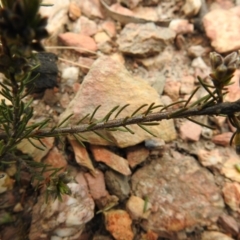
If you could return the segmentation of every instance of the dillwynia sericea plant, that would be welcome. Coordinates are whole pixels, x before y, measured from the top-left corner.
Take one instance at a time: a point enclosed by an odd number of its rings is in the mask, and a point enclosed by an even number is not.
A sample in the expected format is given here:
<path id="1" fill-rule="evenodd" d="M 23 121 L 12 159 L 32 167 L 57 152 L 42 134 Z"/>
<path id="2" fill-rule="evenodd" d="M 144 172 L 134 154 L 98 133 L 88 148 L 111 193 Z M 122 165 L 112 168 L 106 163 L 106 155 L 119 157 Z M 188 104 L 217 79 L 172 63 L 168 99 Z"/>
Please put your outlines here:
<path id="1" fill-rule="evenodd" d="M 23 139 L 27 140 L 36 147 L 34 141 L 38 140 L 44 149 L 44 144 L 41 139 L 45 137 L 54 137 L 65 136 L 71 133 L 83 146 L 85 139 L 80 134 L 84 132 L 91 131 L 105 139 L 107 138 L 95 130 L 104 129 L 111 131 L 124 131 L 128 134 L 135 134 L 127 125 L 136 124 L 150 134 L 155 135 L 147 129 L 147 125 L 157 125 L 160 120 L 165 119 L 184 118 L 196 122 L 191 116 L 204 115 L 223 115 L 227 117 L 232 124 L 237 129 L 231 140 L 236 146 L 236 151 L 240 154 L 240 121 L 238 113 L 240 110 L 240 100 L 232 103 L 224 102 L 224 97 L 227 93 L 226 87 L 231 83 L 231 79 L 238 65 L 239 57 L 237 52 L 231 53 L 224 58 L 219 54 L 214 52 L 210 53 L 210 59 L 212 71 L 209 77 L 213 84 L 207 84 L 205 79 L 198 78 L 200 86 L 194 90 L 189 99 L 179 101 L 167 106 L 156 105 L 153 103 L 146 103 L 135 110 L 130 116 L 121 119 L 117 116 L 129 106 L 127 105 L 113 107 L 104 118 L 97 121 L 93 121 L 95 114 L 100 106 L 96 108 L 93 112 L 81 119 L 76 126 L 67 127 L 63 127 L 70 116 L 56 126 L 52 127 L 48 127 L 49 119 L 36 123 L 32 123 L 33 113 L 32 100 L 29 101 L 37 76 L 32 77 L 32 71 L 40 65 L 32 66 L 31 60 L 36 58 L 36 52 L 45 50 L 41 42 L 44 38 L 48 37 L 48 33 L 46 29 L 47 19 L 39 14 L 39 8 L 42 2 L 38 0 L 1 0 L 0 13 L 0 36 L 1 40 L 0 65 L 0 71 L 4 76 L 3 80 L 0 82 L 2 99 L 0 103 L 0 167 L 2 171 L 12 164 L 16 164 L 20 175 L 22 167 L 31 173 L 32 181 L 39 181 L 38 187 L 44 187 L 46 191 L 46 197 L 50 196 L 54 199 L 61 199 L 62 194 L 72 194 L 67 184 L 73 180 L 71 176 L 68 172 L 58 172 L 62 169 L 56 169 L 41 163 L 34 162 L 33 160 L 24 158 L 16 152 L 16 147 Z M 194 102 L 191 101 L 193 97 L 201 86 L 206 90 L 206 95 Z M 50 177 L 44 178 L 43 172 L 50 171 Z M 88 117 L 90 119 L 88 123 L 83 123 Z M 7 99 L 11 104 L 5 103 Z"/>

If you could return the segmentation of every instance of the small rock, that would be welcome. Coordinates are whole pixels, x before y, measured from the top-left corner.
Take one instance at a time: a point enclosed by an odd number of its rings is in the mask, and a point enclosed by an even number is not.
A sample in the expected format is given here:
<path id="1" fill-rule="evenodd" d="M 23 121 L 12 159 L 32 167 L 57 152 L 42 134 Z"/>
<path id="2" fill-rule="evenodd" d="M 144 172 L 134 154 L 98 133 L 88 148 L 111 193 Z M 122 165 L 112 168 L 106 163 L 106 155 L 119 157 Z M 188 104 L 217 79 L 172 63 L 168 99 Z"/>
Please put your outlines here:
<path id="1" fill-rule="evenodd" d="M 225 151 L 225 155 L 227 160 L 223 165 L 221 169 L 221 174 L 222 174 L 226 177 L 234 181 L 240 182 L 240 175 L 237 169 L 236 170 L 236 165 L 239 164 L 239 157 L 233 149 L 229 150 L 231 151 Z"/>
<path id="2" fill-rule="evenodd" d="M 240 43 L 238 39 L 240 38 L 239 27 L 240 29 L 240 19 L 239 14 L 240 10 L 240 6 L 235 7 L 228 10 L 222 9 L 218 9 L 211 11 L 204 16 L 203 20 L 203 24 L 205 29 L 206 35 L 210 38 L 211 42 L 211 44 L 217 52 L 222 53 L 237 50 L 240 48 Z"/>
<path id="3" fill-rule="evenodd" d="M 206 167 L 207 166 L 212 166 L 216 165 L 224 163 L 223 162 L 223 158 L 218 149 L 214 149 L 210 151 L 207 151 L 203 149 L 199 149 L 197 153 L 198 157 L 199 160 L 202 165 Z"/>
<path id="4" fill-rule="evenodd" d="M 140 24 L 128 23 L 121 32 L 117 41 L 119 45 L 119 50 L 125 54 L 128 54 L 141 57 L 145 57 L 153 55 L 163 51 L 163 50 L 167 44 L 171 43 L 177 34 L 172 30 L 168 28 L 162 28 L 157 26 L 153 23 Z"/>
<path id="5" fill-rule="evenodd" d="M 224 198 L 225 203 L 234 211 L 238 211 L 236 212 L 240 213 L 240 184 L 236 182 L 232 182 L 234 183 L 226 183 L 223 188 L 222 190 Z"/>
<path id="6" fill-rule="evenodd" d="M 202 236 L 201 240 L 234 240 L 234 239 L 220 232 L 214 231 L 204 231 L 202 235 Z"/>
<path id="7" fill-rule="evenodd" d="M 183 76 L 182 79 L 181 83 L 180 92 L 182 94 L 189 94 L 193 92 L 194 88 L 194 82 L 195 80 L 193 76 L 189 75 L 187 76 Z"/>
<path id="8" fill-rule="evenodd" d="M 109 36 L 108 37 L 107 33 L 103 32 L 99 32 L 94 35 L 94 39 L 97 44 L 100 44 L 111 40 Z"/>
<path id="9" fill-rule="evenodd" d="M 198 58 L 193 59 L 191 65 L 191 66 L 195 68 L 199 68 L 203 70 L 209 69 L 208 68 L 208 67 L 201 57 L 196 57 Z"/>
<path id="10" fill-rule="evenodd" d="M 114 4 L 110 6 L 112 7 L 110 7 L 112 11 L 117 12 L 119 14 L 123 15 L 132 16 L 134 15 L 132 11 L 127 8 L 123 7 L 121 4 L 117 3 Z"/>
<path id="11" fill-rule="evenodd" d="M 105 172 L 105 180 L 107 187 L 111 194 L 116 195 L 119 199 L 120 201 L 124 201 L 125 199 L 129 197 L 130 191 L 129 179 L 127 177 L 116 172 L 110 171 L 110 170 Z"/>
<path id="12" fill-rule="evenodd" d="M 181 125 L 179 130 L 180 132 L 180 136 L 183 140 L 198 141 L 199 141 L 201 135 L 202 127 L 199 125 L 193 122 L 187 120 Z"/>
<path id="13" fill-rule="evenodd" d="M 54 168 L 64 168 L 61 170 L 66 169 L 67 165 L 67 161 L 64 155 L 61 151 L 59 151 L 57 147 L 53 147 L 49 152 L 47 156 L 44 158 L 43 163 L 49 165 L 50 165 Z M 49 176 L 52 172 L 45 172 L 44 175 L 45 177 Z"/>
<path id="14" fill-rule="evenodd" d="M 62 71 L 61 78 L 66 81 L 67 80 L 72 79 L 70 80 L 77 81 L 79 77 L 79 68 L 77 67 L 66 67 L 68 68 L 64 68 Z"/>
<path id="15" fill-rule="evenodd" d="M 188 50 L 188 56 L 192 58 L 196 58 L 200 57 L 205 53 L 205 49 L 200 45 L 193 45 L 189 47 Z"/>
<path id="16" fill-rule="evenodd" d="M 84 57 L 81 56 L 80 58 L 79 56 L 78 63 L 80 65 L 83 72 L 86 73 L 88 72 L 94 62 L 94 60 L 90 58 Z"/>
<path id="17" fill-rule="evenodd" d="M 91 147 L 90 148 L 93 154 L 94 158 L 97 162 L 102 162 L 109 166 L 111 168 L 120 173 L 124 175 L 129 175 L 131 174 L 131 170 L 129 168 L 127 160 L 117 155 L 103 147 L 91 145 Z"/>
<path id="18" fill-rule="evenodd" d="M 236 236 L 239 232 L 239 226 L 235 219 L 231 216 L 226 214 L 223 214 L 219 217 L 218 222 L 223 229 L 228 233 L 229 233 L 233 236 Z"/>
<path id="19" fill-rule="evenodd" d="M 53 90 L 55 89 L 46 89 L 44 93 L 43 100 L 46 105 L 50 106 L 54 106 L 59 100 L 59 95 L 57 95 L 55 91 Z"/>
<path id="20" fill-rule="evenodd" d="M 201 0 L 186 0 L 184 6 L 183 4 L 182 10 L 186 17 L 192 17 L 196 15 L 199 11 L 201 7 L 202 3 L 201 4 Z"/>
<path id="21" fill-rule="evenodd" d="M 165 141 L 163 139 L 157 138 L 153 138 L 145 140 L 145 147 L 150 150 L 163 150 L 165 146 Z"/>
<path id="22" fill-rule="evenodd" d="M 81 10 L 78 5 L 74 2 L 70 2 L 69 6 L 68 13 L 69 18 L 73 21 L 76 21 L 81 15 Z"/>
<path id="23" fill-rule="evenodd" d="M 59 35 L 59 39 L 67 46 L 76 47 L 75 51 L 82 53 L 85 50 L 95 51 L 97 50 L 97 46 L 94 40 L 90 37 L 86 35 L 79 34 L 68 32 L 60 34 Z M 78 48 L 82 48 L 83 49 L 78 49 Z"/>
<path id="24" fill-rule="evenodd" d="M 90 174 L 89 173 L 85 173 L 84 175 L 87 181 L 90 192 L 91 195 L 94 200 L 98 200 L 103 197 L 105 197 L 110 194 L 108 192 L 106 189 L 104 177 L 104 175 L 100 170 L 96 170 L 95 172 L 95 176 L 94 177 Z"/>
<path id="25" fill-rule="evenodd" d="M 143 218 L 147 219 L 150 213 L 151 207 L 152 209 L 152 204 L 148 202 L 147 202 L 141 198 L 136 196 L 131 196 L 128 200 L 126 204 L 126 208 L 130 215 L 132 219 L 136 219 L 135 220 Z"/>
<path id="26" fill-rule="evenodd" d="M 154 232 L 150 230 L 149 229 L 146 233 L 142 234 L 142 238 L 140 239 L 147 240 L 158 240 L 159 238 L 158 239 L 158 234 L 157 234 Z"/>
<path id="27" fill-rule="evenodd" d="M 129 164 L 131 168 L 133 168 L 139 164 L 143 162 L 148 158 L 149 154 L 149 150 L 142 146 L 136 145 L 138 146 L 135 146 L 127 148 L 126 153 L 127 151 L 127 159 Z"/>
<path id="28" fill-rule="evenodd" d="M 170 79 L 166 79 L 166 82 L 164 88 L 164 93 L 170 97 L 173 101 L 177 101 L 179 99 L 179 95 L 180 91 L 181 83 L 177 81 L 174 81 Z"/>
<path id="29" fill-rule="evenodd" d="M 193 24 L 190 24 L 188 20 L 182 19 L 175 19 L 170 22 L 169 28 L 176 32 L 178 34 L 184 34 L 193 33 L 194 29 L 194 28 Z"/>
<path id="30" fill-rule="evenodd" d="M 114 22 L 109 20 L 105 21 L 104 21 L 102 25 L 102 29 L 107 33 L 110 38 L 114 37 L 115 35 L 116 37 L 116 27 Z"/>
<path id="31" fill-rule="evenodd" d="M 7 191 L 12 189 L 15 181 L 10 178 L 7 173 L 3 172 L 0 172 L 0 193 L 3 193 Z"/>
<path id="32" fill-rule="evenodd" d="M 101 5 L 99 0 L 90 0 L 86 1 L 80 1 L 80 7 L 82 11 L 82 13 L 90 19 L 98 18 L 103 19 L 103 15 L 101 11 Z"/>
<path id="33" fill-rule="evenodd" d="M 84 35 L 91 36 L 97 33 L 98 29 L 98 27 L 96 23 L 95 22 L 95 21 L 89 19 L 84 16 L 81 16 L 74 29 L 75 34 L 76 33 L 79 33 Z"/>
<path id="34" fill-rule="evenodd" d="M 213 130 L 206 127 L 202 127 L 202 131 L 201 135 L 206 139 L 208 140 L 212 139 L 213 131 Z"/>
<path id="35" fill-rule="evenodd" d="M 23 207 L 21 203 L 18 203 L 14 206 L 13 211 L 13 212 L 17 212 L 15 213 L 23 211 Z"/>
<path id="36" fill-rule="evenodd" d="M 134 235 L 131 228 L 132 221 L 127 212 L 122 210 L 111 210 L 113 211 L 104 212 L 106 229 L 107 229 L 116 240 L 132 240 L 134 236 Z"/>
<path id="37" fill-rule="evenodd" d="M 73 149 L 76 162 L 81 166 L 87 168 L 93 174 L 95 174 L 95 170 L 94 168 L 91 160 L 86 149 L 86 148 L 79 144 L 80 143 L 76 140 L 69 139 L 69 141 Z"/>
<path id="38" fill-rule="evenodd" d="M 163 70 L 166 65 L 171 64 L 172 60 L 172 55 L 166 47 L 161 53 L 154 56 L 153 56 L 146 58 L 140 58 L 136 60 L 139 62 L 149 70 L 154 70 L 154 71 L 158 70 L 158 74 L 161 75 L 159 74 L 164 75 L 159 71 Z"/>
<path id="39" fill-rule="evenodd" d="M 59 101 L 61 105 L 62 108 L 66 109 L 68 107 L 70 100 L 69 95 L 66 91 L 65 93 L 63 93 Z"/>
<path id="40" fill-rule="evenodd" d="M 216 135 L 212 137 L 212 142 L 216 144 L 217 145 L 225 146 L 229 146 L 230 140 L 233 134 L 232 132 L 224 132 L 224 133 Z"/>
<path id="41" fill-rule="evenodd" d="M 157 8 L 155 7 L 149 7 L 140 6 L 136 7 L 136 8 L 132 10 L 134 14 L 135 17 L 137 18 L 137 17 L 152 21 L 155 22 L 153 21 L 157 21 L 159 20 L 159 16 L 157 10 Z"/>

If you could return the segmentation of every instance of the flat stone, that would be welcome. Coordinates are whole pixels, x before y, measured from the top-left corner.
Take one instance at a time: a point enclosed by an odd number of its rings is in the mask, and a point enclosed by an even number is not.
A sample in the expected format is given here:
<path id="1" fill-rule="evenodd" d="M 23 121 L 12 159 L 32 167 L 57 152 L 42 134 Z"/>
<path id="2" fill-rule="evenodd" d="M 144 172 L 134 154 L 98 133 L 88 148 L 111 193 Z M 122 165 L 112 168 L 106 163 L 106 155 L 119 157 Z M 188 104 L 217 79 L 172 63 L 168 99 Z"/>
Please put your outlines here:
<path id="1" fill-rule="evenodd" d="M 76 21 L 81 15 L 81 10 L 79 6 L 74 2 L 70 2 L 69 6 L 68 13 L 69 18 L 73 21 Z"/>
<path id="2" fill-rule="evenodd" d="M 167 236 L 177 240 L 176 233 L 190 227 L 208 226 L 216 222 L 219 216 L 223 211 L 224 205 L 220 190 L 214 183 L 213 175 L 203 167 L 200 167 L 196 160 L 192 157 L 181 155 L 180 153 L 172 151 L 170 156 L 169 154 L 165 154 L 162 158 L 155 160 L 148 165 L 141 168 L 132 176 L 132 194 L 141 198 L 148 197 L 148 202 L 152 204 L 151 214 L 149 216 L 147 220 L 143 220 L 142 227 L 146 230 L 151 230 L 162 236 Z"/>
<path id="3" fill-rule="evenodd" d="M 129 197 L 130 193 L 130 188 L 129 181 L 128 177 L 125 176 L 116 172 L 109 170 L 105 172 L 105 180 L 107 187 L 110 192 L 110 194 L 115 195 L 119 198 L 120 201 L 124 201 L 125 199 Z"/>
<path id="4" fill-rule="evenodd" d="M 225 146 L 229 146 L 230 140 L 233 134 L 232 132 L 225 132 L 220 134 L 219 134 L 212 137 L 212 142 L 216 144 L 217 145 Z"/>
<path id="5" fill-rule="evenodd" d="M 90 37 L 86 35 L 73 33 L 71 32 L 68 32 L 64 33 L 58 35 L 59 39 L 67 46 L 76 47 L 76 51 L 81 53 L 84 52 L 84 49 L 92 51 L 96 51 L 97 50 L 97 46 L 94 40 Z M 78 49 L 78 47 L 80 48 L 84 48 L 82 49 Z"/>
<path id="6" fill-rule="evenodd" d="M 125 54 L 133 55 L 140 57 L 145 57 L 153 55 L 163 51 L 166 46 L 172 42 L 176 35 L 174 31 L 168 28 L 159 27 L 152 23 L 140 24 L 128 23 L 121 32 L 117 41 L 119 45 L 119 50 Z"/>
<path id="7" fill-rule="evenodd" d="M 91 195 L 94 200 L 98 200 L 103 197 L 105 197 L 110 194 L 108 192 L 106 189 L 104 177 L 104 175 L 100 170 L 96 170 L 95 172 L 95 176 L 90 175 L 92 174 L 86 173 L 85 172 L 84 176 L 88 184 L 88 185 L 90 192 Z"/>
<path id="8" fill-rule="evenodd" d="M 74 152 L 75 160 L 79 165 L 86 168 L 91 171 L 92 174 L 95 174 L 95 170 L 93 166 L 92 162 L 85 147 L 84 147 L 78 143 L 78 141 L 70 139 L 69 141 L 72 147 Z"/>
<path id="9" fill-rule="evenodd" d="M 240 26 L 240 16 L 239 14 L 240 10 L 240 6 L 236 6 L 238 7 L 231 8 L 230 10 L 218 9 L 213 10 L 206 14 L 203 19 L 203 23 L 206 33 L 206 35 L 210 38 L 211 42 L 211 44 L 217 52 L 222 53 L 237 50 L 240 48 L 240 44 L 239 40 L 240 36 L 239 30 Z"/>
<path id="10" fill-rule="evenodd" d="M 143 162 L 148 158 L 149 154 L 149 150 L 142 146 L 133 146 L 126 149 L 127 157 L 128 162 L 131 168 L 133 168 L 139 164 Z"/>
<path id="11" fill-rule="evenodd" d="M 80 1 L 80 7 L 82 11 L 82 13 L 86 16 L 91 19 L 94 18 L 101 18 L 102 20 L 103 16 L 101 10 L 101 5 L 99 0 L 90 0 L 86 1 Z"/>
<path id="12" fill-rule="evenodd" d="M 222 214 L 219 218 L 218 222 L 221 227 L 228 233 L 229 233 L 233 236 L 234 236 L 238 235 L 239 231 L 239 225 L 235 219 L 231 216 L 226 214 Z"/>
<path id="13" fill-rule="evenodd" d="M 84 35 L 91 36 L 97 33 L 98 29 L 98 27 L 95 21 L 91 20 L 84 16 L 81 16 L 77 23 L 76 24 L 75 28 L 74 26 L 74 31 L 75 33 L 79 33 Z"/>
<path id="14" fill-rule="evenodd" d="M 90 148 L 93 154 L 95 161 L 104 163 L 111 168 L 120 173 L 124 175 L 130 175 L 131 173 L 131 171 L 128 165 L 128 164 L 127 160 L 117 155 L 105 148 L 104 147 L 91 145 L 91 147 Z"/>
<path id="15" fill-rule="evenodd" d="M 202 128 L 201 126 L 193 122 L 187 120 L 181 125 L 179 131 L 180 129 L 180 136 L 183 140 L 198 141 L 200 139 Z"/>
<path id="16" fill-rule="evenodd" d="M 226 183 L 223 188 L 222 190 L 224 198 L 225 203 L 234 211 L 238 211 L 236 212 L 240 213 L 240 184 L 236 182 L 232 182 L 234 183 Z"/>
<path id="17" fill-rule="evenodd" d="M 173 19 L 170 23 L 169 28 L 173 30 L 178 34 L 184 34 L 193 33 L 194 29 L 194 28 L 193 24 L 190 24 L 188 20 L 184 19 Z"/>
<path id="18" fill-rule="evenodd" d="M 122 118 L 133 115 L 131 114 L 143 104 L 150 104 L 154 102 L 157 106 L 162 104 L 158 94 L 146 81 L 139 78 L 135 78 L 127 71 L 123 65 L 109 57 L 103 56 L 94 62 L 91 68 L 80 87 L 78 92 L 65 111 L 60 117 L 60 121 L 64 119 L 72 113 L 74 114 L 67 123 L 73 126 L 81 119 L 88 114 L 93 113 L 97 106 L 101 105 L 91 121 L 95 121 L 103 118 L 108 114 L 111 109 L 119 105 L 121 107 L 128 103 L 130 105 L 119 114 L 118 118 Z M 123 148 L 124 147 L 132 146 L 144 141 L 150 137 L 149 133 L 148 133 L 135 124 L 128 127 L 135 133 L 133 138 L 132 133 L 117 131 L 110 131 L 102 130 L 98 132 L 110 139 L 111 142 L 105 140 L 94 133 L 90 132 L 80 134 L 86 138 L 88 142 L 98 145 L 115 145 Z M 157 126 L 148 126 L 147 128 L 151 131 L 158 137 L 168 142 L 176 138 L 176 131 L 172 120 L 161 120 Z M 139 114 L 147 109 L 147 106 L 139 111 Z M 89 122 L 90 117 L 87 117 L 84 122 L 85 123 Z"/>

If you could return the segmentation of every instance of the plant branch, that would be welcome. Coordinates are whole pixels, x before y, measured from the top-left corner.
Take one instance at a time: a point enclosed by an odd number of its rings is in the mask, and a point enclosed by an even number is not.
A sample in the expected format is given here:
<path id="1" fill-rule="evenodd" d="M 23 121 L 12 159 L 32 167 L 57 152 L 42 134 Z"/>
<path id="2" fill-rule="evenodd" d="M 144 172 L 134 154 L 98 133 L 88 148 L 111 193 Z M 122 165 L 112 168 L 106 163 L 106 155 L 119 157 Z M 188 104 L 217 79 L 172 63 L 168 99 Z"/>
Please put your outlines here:
<path id="1" fill-rule="evenodd" d="M 140 123 L 156 121 L 164 120 L 169 119 L 183 118 L 202 115 L 216 115 L 223 114 L 228 116 L 240 111 L 240 100 L 233 102 L 227 102 L 221 103 L 202 109 L 198 107 L 187 109 L 183 109 L 171 111 L 150 113 L 147 116 L 141 115 L 130 117 L 126 120 L 126 118 L 115 119 L 107 121 L 108 122 L 103 121 L 103 122 L 96 123 L 93 127 L 89 128 L 89 124 L 82 124 L 78 126 L 65 127 L 61 128 L 56 128 L 51 132 L 51 128 L 47 128 L 33 131 L 29 137 L 42 137 L 63 135 L 93 131 L 107 128 L 111 128 L 118 127 Z M 4 132 L 0 132 L 0 138 L 2 139 L 6 137 L 6 135 Z"/>

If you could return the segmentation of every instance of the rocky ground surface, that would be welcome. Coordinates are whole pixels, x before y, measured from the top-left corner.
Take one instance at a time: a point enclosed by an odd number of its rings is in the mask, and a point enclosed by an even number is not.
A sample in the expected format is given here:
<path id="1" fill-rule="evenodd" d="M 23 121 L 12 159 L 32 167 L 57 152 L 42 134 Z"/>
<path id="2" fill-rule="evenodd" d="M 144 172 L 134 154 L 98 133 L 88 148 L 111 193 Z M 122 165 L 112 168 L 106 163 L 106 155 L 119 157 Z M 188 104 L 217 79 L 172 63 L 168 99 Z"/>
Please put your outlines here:
<path id="1" fill-rule="evenodd" d="M 195 119 L 216 128 L 212 130 L 184 119 L 163 121 L 157 126 L 148 127 L 158 137 L 153 137 L 137 126 L 129 127 L 136 134 L 102 131 L 113 143 L 107 141 L 93 133 L 83 134 L 88 140 L 85 148 L 69 135 L 64 146 L 52 138 L 45 139 L 46 150 L 41 151 L 24 142 L 19 145 L 19 150 L 32 156 L 35 161 L 51 164 L 55 167 L 70 169 L 77 182 L 68 184 L 73 195 L 63 197 L 63 202 L 44 201 L 44 192 L 36 192 L 31 185 L 29 172 L 22 172 L 18 182 L 13 181 L 17 168 L 11 167 L 0 180 L 0 240 L 7 240 L 91 240 L 158 240 L 223 240 L 240 239 L 240 174 L 236 167 L 240 162 L 240 158 L 229 144 L 234 128 L 223 116 L 206 116 Z M 212 50 L 223 54 L 240 49 L 240 1 L 222 0 L 121 0 L 115 1 L 93 0 L 55 0 L 52 7 L 42 7 L 41 13 L 49 17 L 48 29 L 51 37 L 45 41 L 46 50 L 58 55 L 58 86 L 37 94 L 33 103 L 35 109 L 34 120 L 40 120 L 49 117 L 57 124 L 72 112 L 74 114 L 67 125 L 74 125 L 85 115 L 92 112 L 97 106 L 102 105 L 93 120 L 103 118 L 114 106 L 130 104 L 118 117 L 130 116 L 141 104 L 152 103 L 167 105 L 179 100 L 187 99 L 198 85 L 197 76 L 207 77 L 210 71 L 208 55 Z M 237 69 L 226 101 L 234 101 L 240 98 L 239 79 L 240 71 Z M 201 88 L 194 100 L 206 94 Z"/>

